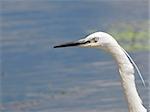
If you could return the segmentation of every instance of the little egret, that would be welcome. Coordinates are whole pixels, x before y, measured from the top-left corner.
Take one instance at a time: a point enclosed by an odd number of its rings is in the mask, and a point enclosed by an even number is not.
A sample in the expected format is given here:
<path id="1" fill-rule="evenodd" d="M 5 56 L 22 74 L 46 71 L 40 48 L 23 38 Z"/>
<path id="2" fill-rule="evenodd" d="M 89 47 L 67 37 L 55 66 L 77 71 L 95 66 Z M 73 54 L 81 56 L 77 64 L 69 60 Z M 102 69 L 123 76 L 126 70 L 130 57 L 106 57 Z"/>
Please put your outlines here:
<path id="1" fill-rule="evenodd" d="M 116 61 L 119 68 L 119 71 L 121 79 L 121 84 L 123 88 L 124 93 L 128 106 L 128 108 L 129 112 L 147 112 L 146 108 L 143 106 L 142 101 L 137 91 L 135 82 L 134 71 L 134 66 L 137 71 L 144 85 L 145 85 L 145 83 L 138 68 L 130 56 L 117 42 L 112 36 L 104 32 L 96 32 L 94 33 L 89 35 L 85 38 L 77 41 L 65 43 L 57 46 L 54 46 L 54 48 L 67 47 L 75 46 L 93 48 L 101 48 L 108 52 L 112 54 L 112 55 Z"/>

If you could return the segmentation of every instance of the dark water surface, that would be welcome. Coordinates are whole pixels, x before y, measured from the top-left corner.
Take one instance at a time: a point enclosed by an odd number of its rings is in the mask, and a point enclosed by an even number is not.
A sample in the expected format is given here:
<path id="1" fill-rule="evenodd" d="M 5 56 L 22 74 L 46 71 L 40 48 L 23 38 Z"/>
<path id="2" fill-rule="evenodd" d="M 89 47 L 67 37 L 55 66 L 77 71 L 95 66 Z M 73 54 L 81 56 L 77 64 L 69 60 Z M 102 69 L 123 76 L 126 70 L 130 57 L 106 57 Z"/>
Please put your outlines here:
<path id="1" fill-rule="evenodd" d="M 108 53 L 95 49 L 70 48 L 66 49 L 52 49 L 53 45 L 65 41 L 75 40 L 85 36 L 92 29 L 96 29 L 105 31 L 107 26 L 115 20 L 128 20 L 143 19 L 147 18 L 147 11 L 141 3 L 136 3 L 131 7 L 130 2 L 106 2 L 102 1 L 96 2 L 67 2 L 56 1 L 58 2 L 50 1 L 40 1 L 36 2 L 32 0 L 30 1 L 10 1 L 2 1 L 1 21 L 2 29 L 1 39 L 2 41 L 1 51 L 2 65 L 0 81 L 1 79 L 1 90 L 0 88 L 1 99 L 0 110 L 4 112 L 127 112 L 127 106 L 124 100 L 123 92 L 120 83 L 120 78 L 118 74 L 117 67 L 111 56 Z M 130 53 L 138 65 L 148 86 L 148 77 L 149 73 L 148 68 L 148 56 L 149 52 L 145 51 L 141 51 L 139 52 L 134 52 Z M 136 81 L 139 93 L 144 103 L 144 105 L 148 107 L 148 87 L 144 88 L 141 83 L 137 74 L 136 75 Z M 142 6 L 139 10 L 143 12 L 142 15 L 131 8 L 138 9 L 138 5 Z M 128 8 L 125 8 L 124 4 L 131 10 L 131 12 L 129 14 Z"/>

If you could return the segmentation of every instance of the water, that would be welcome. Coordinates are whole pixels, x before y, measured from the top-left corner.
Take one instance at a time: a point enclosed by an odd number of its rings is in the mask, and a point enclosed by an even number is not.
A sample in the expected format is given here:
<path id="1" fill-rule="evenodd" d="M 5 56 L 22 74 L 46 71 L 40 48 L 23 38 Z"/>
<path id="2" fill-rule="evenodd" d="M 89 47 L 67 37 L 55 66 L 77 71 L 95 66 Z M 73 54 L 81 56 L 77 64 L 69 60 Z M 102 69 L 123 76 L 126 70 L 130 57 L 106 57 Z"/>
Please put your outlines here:
<path id="1" fill-rule="evenodd" d="M 71 2 L 37 1 L 39 2 L 31 1 L 3 1 L 2 4 L 1 19 L 2 31 L 1 38 L 2 42 L 1 51 L 2 66 L 1 73 L 1 101 L 0 110 L 4 112 L 95 112 L 99 111 L 106 112 L 127 112 L 127 106 L 125 102 L 120 84 L 120 79 L 118 74 L 117 67 L 111 56 L 103 51 L 92 49 L 71 48 L 65 49 L 53 49 L 52 46 L 58 43 L 65 41 L 75 40 L 85 36 L 92 29 L 99 29 L 105 31 L 109 25 L 111 23 L 115 20 L 132 20 L 136 18 L 141 19 L 147 18 L 147 10 L 142 7 L 141 10 L 144 16 L 141 16 L 140 13 L 135 12 L 127 17 L 128 10 L 118 10 L 118 3 L 123 6 L 122 2 L 106 2 L 102 1 L 96 2 Z M 141 51 L 139 52 L 132 52 L 131 55 L 139 66 L 145 80 L 148 82 L 148 56 L 149 52 L 145 51 Z M 144 88 L 141 83 L 136 73 L 136 80 L 139 92 L 144 102 L 144 105 L 148 106 L 148 88 Z M 136 5 L 132 8 L 137 8 Z M 105 10 L 108 13 L 104 13 Z M 113 16 L 114 12 L 116 16 Z"/>

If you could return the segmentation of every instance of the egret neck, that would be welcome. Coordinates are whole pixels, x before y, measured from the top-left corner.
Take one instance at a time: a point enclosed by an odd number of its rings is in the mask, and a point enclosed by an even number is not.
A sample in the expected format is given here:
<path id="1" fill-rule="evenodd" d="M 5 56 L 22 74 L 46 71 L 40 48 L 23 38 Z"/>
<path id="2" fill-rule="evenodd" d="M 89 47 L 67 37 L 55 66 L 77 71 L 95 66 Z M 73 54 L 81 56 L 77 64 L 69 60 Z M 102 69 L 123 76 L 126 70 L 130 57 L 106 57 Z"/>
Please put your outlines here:
<path id="1" fill-rule="evenodd" d="M 127 100 L 128 108 L 129 112 L 147 112 L 145 108 L 142 104 L 142 100 L 140 98 L 136 88 L 135 81 L 134 72 L 134 68 L 132 64 L 128 58 L 125 53 L 122 49 L 120 45 L 118 43 L 116 46 L 116 44 L 113 46 L 108 46 L 107 51 L 109 51 L 113 56 L 116 61 L 119 68 L 120 78 L 121 76 L 121 82 L 125 96 L 126 100 Z"/>

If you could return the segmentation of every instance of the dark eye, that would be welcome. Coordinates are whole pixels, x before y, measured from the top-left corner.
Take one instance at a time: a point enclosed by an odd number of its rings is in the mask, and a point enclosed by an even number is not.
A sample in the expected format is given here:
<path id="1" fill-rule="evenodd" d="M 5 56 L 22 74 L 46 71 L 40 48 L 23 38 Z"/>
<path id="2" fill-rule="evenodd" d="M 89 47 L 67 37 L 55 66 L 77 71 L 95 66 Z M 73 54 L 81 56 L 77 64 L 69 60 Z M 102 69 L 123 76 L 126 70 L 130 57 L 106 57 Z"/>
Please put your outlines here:
<path id="1" fill-rule="evenodd" d="M 98 42 L 98 38 L 94 37 L 96 38 L 91 39 L 91 43 L 95 43 Z"/>

